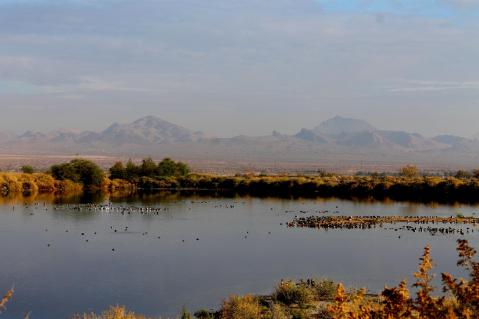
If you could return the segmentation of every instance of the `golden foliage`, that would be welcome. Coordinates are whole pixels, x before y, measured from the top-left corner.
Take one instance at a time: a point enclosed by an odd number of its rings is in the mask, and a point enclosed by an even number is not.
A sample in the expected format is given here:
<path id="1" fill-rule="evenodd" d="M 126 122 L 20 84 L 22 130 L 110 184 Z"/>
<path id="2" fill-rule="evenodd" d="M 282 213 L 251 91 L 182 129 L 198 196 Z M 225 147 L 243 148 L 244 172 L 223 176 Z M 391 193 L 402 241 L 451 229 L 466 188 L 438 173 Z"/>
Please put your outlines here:
<path id="1" fill-rule="evenodd" d="M 126 310 L 126 308 L 122 306 L 113 306 L 99 315 L 91 313 L 91 314 L 76 315 L 72 318 L 75 319 L 147 319 L 149 318 L 142 315 L 138 315 L 133 312 Z"/>
<path id="2" fill-rule="evenodd" d="M 405 282 L 401 282 L 397 288 L 387 288 L 382 292 L 380 301 L 369 301 L 360 295 L 355 300 L 345 295 L 343 286 L 339 284 L 335 301 L 328 309 L 332 318 L 341 319 L 356 319 L 363 318 L 386 319 L 466 319 L 479 318 L 479 263 L 473 259 L 476 253 L 474 249 L 470 247 L 466 240 L 458 240 L 458 248 L 459 258 L 458 265 L 470 271 L 470 280 L 458 279 L 447 273 L 442 273 L 443 291 L 451 293 L 452 297 L 448 298 L 433 296 L 434 288 L 430 285 L 433 277 L 430 273 L 433 267 L 429 246 L 425 247 L 423 255 L 420 259 L 419 270 L 414 274 L 416 281 L 413 285 L 417 290 L 415 298 L 411 298 Z"/>
<path id="3" fill-rule="evenodd" d="M 13 288 L 8 291 L 7 292 L 0 301 L 0 312 L 6 309 L 6 306 L 7 304 L 13 296 L 14 292 L 14 290 Z"/>
<path id="4" fill-rule="evenodd" d="M 67 180 L 61 181 L 56 181 L 51 175 L 43 173 L 37 173 L 29 174 L 10 172 L 0 172 L 0 195 L 5 196 L 10 196 L 13 194 L 21 194 L 26 192 L 30 194 L 45 193 L 77 193 L 82 191 L 82 185 Z"/>
<path id="5" fill-rule="evenodd" d="M 228 299 L 224 301 L 222 307 L 220 311 L 221 314 L 220 319 L 255 319 L 260 318 L 261 309 L 258 301 L 257 297 L 251 295 L 239 296 L 232 295 Z"/>

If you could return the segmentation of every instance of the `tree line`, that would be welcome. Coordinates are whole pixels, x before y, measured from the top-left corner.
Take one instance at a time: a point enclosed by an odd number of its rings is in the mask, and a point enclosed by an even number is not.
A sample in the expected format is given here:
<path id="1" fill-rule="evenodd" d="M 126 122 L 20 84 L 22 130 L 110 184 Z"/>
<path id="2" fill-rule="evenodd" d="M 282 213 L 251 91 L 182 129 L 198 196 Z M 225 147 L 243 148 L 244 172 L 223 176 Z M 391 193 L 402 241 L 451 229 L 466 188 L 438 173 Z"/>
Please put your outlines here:
<path id="1" fill-rule="evenodd" d="M 151 158 L 144 158 L 140 164 L 135 164 L 132 160 L 128 160 L 126 165 L 119 161 L 109 168 L 109 179 L 120 179 L 134 182 L 143 177 L 153 178 L 172 177 L 179 177 L 189 175 L 190 169 L 188 165 L 180 161 L 176 162 L 170 158 L 166 158 L 157 163 Z M 83 159 L 75 159 L 69 162 L 54 165 L 50 167 L 49 172 L 56 180 L 70 180 L 76 183 L 80 183 L 86 186 L 100 186 L 107 175 L 97 164 L 89 160 Z M 30 167 L 22 167 L 23 173 L 32 173 L 33 169 Z"/>
<path id="2" fill-rule="evenodd" d="M 188 165 L 180 161 L 176 162 L 170 158 L 166 158 L 157 163 L 151 158 L 144 158 L 139 166 L 129 159 L 125 166 L 121 161 L 117 162 L 109 169 L 110 175 L 110 179 L 121 179 L 130 181 L 134 181 L 142 177 L 156 178 L 167 177 L 173 177 L 171 176 L 179 177 L 188 175 L 190 173 L 190 169 Z"/>

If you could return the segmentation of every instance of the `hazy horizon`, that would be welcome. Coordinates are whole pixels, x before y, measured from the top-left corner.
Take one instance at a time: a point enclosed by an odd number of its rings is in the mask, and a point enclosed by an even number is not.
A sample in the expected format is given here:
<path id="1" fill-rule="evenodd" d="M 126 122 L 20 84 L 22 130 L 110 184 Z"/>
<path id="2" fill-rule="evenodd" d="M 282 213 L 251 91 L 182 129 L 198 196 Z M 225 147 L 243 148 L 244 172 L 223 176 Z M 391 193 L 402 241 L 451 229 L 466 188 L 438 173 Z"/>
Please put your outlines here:
<path id="1" fill-rule="evenodd" d="M 211 135 L 204 131 L 196 131 L 188 127 L 185 127 L 169 120 L 155 115 L 148 114 L 137 118 L 132 119 L 126 122 L 119 122 L 105 123 L 105 125 L 96 129 L 68 128 L 63 127 L 53 128 L 37 131 L 29 129 L 27 130 L 0 130 L 0 133 L 10 133 L 19 136 L 29 132 L 49 133 L 59 131 L 67 131 L 76 133 L 87 132 L 89 131 L 94 132 L 101 132 L 110 128 L 110 126 L 118 124 L 129 124 L 145 118 L 151 117 L 168 122 L 175 125 L 178 125 L 194 132 L 202 133 L 206 133 L 206 137 L 214 137 L 229 138 L 237 136 L 256 136 L 254 135 L 245 133 L 241 133 L 237 135 Z M 316 125 L 309 127 L 299 127 L 291 133 L 282 131 L 275 129 L 262 135 L 257 136 L 267 136 L 277 133 L 289 135 L 297 134 L 301 129 L 313 129 L 318 127 L 325 122 L 339 118 L 348 120 L 363 121 L 370 124 L 367 120 L 359 118 L 351 118 L 338 115 L 323 120 Z M 431 138 L 443 135 L 454 135 L 452 134 L 445 133 L 432 136 L 423 135 L 424 137 Z M 389 129 L 370 125 L 379 131 L 389 131 Z M 477 139 L 479 135 L 477 134 L 473 136 L 461 136 L 461 137 Z M 404 131 L 408 133 L 418 133 L 415 131 Z M 405 130 L 391 130 L 399 132 Z"/>
<path id="2" fill-rule="evenodd" d="M 428 136 L 451 134 L 469 137 L 479 132 L 476 124 L 479 114 L 479 0 L 382 1 L 266 0 L 221 1 L 179 0 L 175 1 L 127 0 L 0 0 L 0 128 L 18 133 L 28 130 L 46 131 L 56 129 L 100 130 L 114 122 L 129 122 L 146 115 L 154 115 L 176 124 L 215 136 L 266 135 L 275 130 L 287 134 L 294 134 L 302 127 L 311 128 L 336 115 L 365 120 L 380 129 L 410 131 Z"/>

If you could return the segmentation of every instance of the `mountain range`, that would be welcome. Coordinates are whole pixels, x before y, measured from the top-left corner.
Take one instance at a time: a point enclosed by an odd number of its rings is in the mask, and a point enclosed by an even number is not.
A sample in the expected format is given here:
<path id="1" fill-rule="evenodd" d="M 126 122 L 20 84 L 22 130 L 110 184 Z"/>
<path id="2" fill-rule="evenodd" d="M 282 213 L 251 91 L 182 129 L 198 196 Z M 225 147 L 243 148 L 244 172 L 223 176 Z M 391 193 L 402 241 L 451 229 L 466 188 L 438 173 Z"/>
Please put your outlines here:
<path id="1" fill-rule="evenodd" d="M 201 132 L 196 132 L 153 116 L 147 116 L 130 123 L 121 124 L 116 123 L 99 132 L 86 131 L 80 132 L 65 130 L 58 130 L 45 133 L 29 131 L 19 135 L 0 131 L 0 154 L 87 154 L 121 156 L 170 156 L 187 160 L 233 161 L 310 163 L 323 161 L 331 163 L 348 162 L 389 163 L 393 164 L 410 162 L 443 166 L 456 166 L 473 167 L 479 164 L 479 139 L 449 135 L 441 135 L 433 137 L 426 137 L 419 134 L 402 131 L 381 130 L 362 120 L 339 117 L 329 119 L 312 128 L 303 128 L 293 135 L 282 134 L 276 131 L 266 136 L 250 136 L 242 135 L 230 138 L 210 137 Z"/>

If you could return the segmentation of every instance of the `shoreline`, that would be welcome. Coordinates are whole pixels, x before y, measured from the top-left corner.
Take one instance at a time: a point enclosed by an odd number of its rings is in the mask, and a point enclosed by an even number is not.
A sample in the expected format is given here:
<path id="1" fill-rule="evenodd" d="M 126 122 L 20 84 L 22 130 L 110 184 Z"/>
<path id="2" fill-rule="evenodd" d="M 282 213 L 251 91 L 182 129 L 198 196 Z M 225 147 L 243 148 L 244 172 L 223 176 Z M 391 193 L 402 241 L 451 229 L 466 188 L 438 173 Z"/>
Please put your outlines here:
<path id="1" fill-rule="evenodd" d="M 192 174 L 182 177 L 141 177 L 130 180 L 104 178 L 101 184 L 90 187 L 85 187 L 81 184 L 66 180 L 56 180 L 50 175 L 46 173 L 0 173 L 0 197 L 19 196 L 29 197 L 33 194 L 51 194 L 60 196 L 79 195 L 84 195 L 102 192 L 113 197 L 127 197 L 132 195 L 165 192 L 192 194 L 208 193 L 219 196 L 234 197 L 250 196 L 261 198 L 335 198 L 349 200 L 368 200 L 428 203 L 438 203 L 451 204 L 455 203 L 472 204 L 479 203 L 479 178 L 474 177 L 470 178 L 440 177 L 433 176 L 415 177 L 381 176 L 353 176 L 343 175 L 321 176 L 266 176 L 250 175 L 226 176 L 199 174 Z"/>

